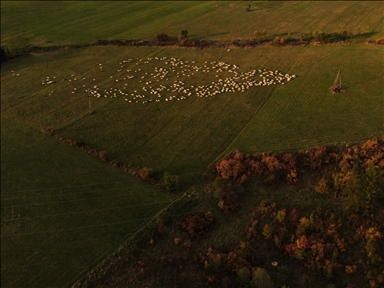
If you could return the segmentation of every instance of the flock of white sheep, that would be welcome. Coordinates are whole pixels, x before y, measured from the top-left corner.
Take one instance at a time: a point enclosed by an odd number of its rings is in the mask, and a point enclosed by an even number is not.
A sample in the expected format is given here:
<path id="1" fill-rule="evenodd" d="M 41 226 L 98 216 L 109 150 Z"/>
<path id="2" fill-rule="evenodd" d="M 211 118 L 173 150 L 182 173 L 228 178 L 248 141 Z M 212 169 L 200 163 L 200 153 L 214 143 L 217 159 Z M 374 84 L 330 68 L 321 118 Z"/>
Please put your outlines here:
<path id="1" fill-rule="evenodd" d="M 73 74 L 64 80 L 73 83 L 71 94 L 86 93 L 88 97 L 103 98 L 122 98 L 128 103 L 137 103 L 144 104 L 154 102 L 162 102 L 186 100 L 190 97 L 196 96 L 201 98 L 210 97 L 223 93 L 242 93 L 254 86 L 266 86 L 280 84 L 290 81 L 297 76 L 283 73 L 277 70 L 258 69 L 247 72 L 241 72 L 239 66 L 219 61 L 205 62 L 199 65 L 194 61 L 190 61 L 165 57 L 153 57 L 145 59 L 137 58 L 136 60 L 128 59 L 120 62 L 118 67 L 105 67 L 100 63 L 96 69 L 100 71 L 101 76 L 96 86 L 96 79 L 89 79 L 77 76 Z M 42 85 L 48 85 L 56 82 L 56 77 L 48 77 L 42 81 Z"/>

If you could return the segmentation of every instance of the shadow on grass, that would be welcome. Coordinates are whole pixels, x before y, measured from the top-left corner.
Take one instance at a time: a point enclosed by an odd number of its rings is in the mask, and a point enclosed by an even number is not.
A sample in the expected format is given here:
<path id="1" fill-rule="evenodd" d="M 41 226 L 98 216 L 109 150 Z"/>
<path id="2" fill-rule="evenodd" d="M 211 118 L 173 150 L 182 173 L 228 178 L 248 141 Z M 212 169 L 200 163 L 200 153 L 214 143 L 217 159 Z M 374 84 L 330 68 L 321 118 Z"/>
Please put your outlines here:
<path id="1" fill-rule="evenodd" d="M 201 40 L 211 40 L 211 37 L 219 36 L 229 34 L 229 32 L 221 32 L 219 33 L 209 34 L 201 36 L 196 35 L 192 35 L 191 34 L 190 39 Z"/>
<path id="2" fill-rule="evenodd" d="M 364 33 L 356 34 L 351 37 L 356 38 L 366 39 L 371 37 L 379 33 L 377 32 L 371 31 L 373 32 L 368 32 Z"/>

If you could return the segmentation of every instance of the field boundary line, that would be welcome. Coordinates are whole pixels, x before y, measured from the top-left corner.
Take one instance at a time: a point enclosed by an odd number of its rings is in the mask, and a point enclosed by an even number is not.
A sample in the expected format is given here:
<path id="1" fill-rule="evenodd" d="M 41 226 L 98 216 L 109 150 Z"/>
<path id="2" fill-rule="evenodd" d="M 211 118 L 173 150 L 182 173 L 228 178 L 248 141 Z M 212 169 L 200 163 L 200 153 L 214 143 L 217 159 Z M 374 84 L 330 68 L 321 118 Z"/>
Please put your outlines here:
<path id="1" fill-rule="evenodd" d="M 101 275 L 97 271 L 102 267 L 108 264 L 107 262 L 112 258 L 117 256 L 121 250 L 128 250 L 132 243 L 128 242 L 137 242 L 138 239 L 133 239 L 139 236 L 139 233 L 142 233 L 150 225 L 150 221 L 160 217 L 160 216 L 176 203 L 186 196 L 183 194 L 174 200 L 169 204 L 161 209 L 161 210 L 152 217 L 143 225 L 137 231 L 130 234 L 125 239 L 121 241 L 121 244 L 108 250 L 94 261 L 92 265 L 97 262 L 100 263 L 90 269 L 91 265 L 90 265 L 76 276 L 69 281 L 62 287 L 71 287 L 75 284 L 82 280 L 86 276 L 93 272 L 97 275 Z M 177 214 L 171 214 L 174 215 L 182 215 L 182 213 Z M 106 257 L 104 256 L 110 253 L 110 256 Z M 104 257 L 104 260 L 100 261 L 103 257 Z M 105 272 L 103 269 L 102 271 L 105 275 Z"/>
<path id="2" fill-rule="evenodd" d="M 227 150 L 235 141 L 246 128 L 249 124 L 255 117 L 258 113 L 271 98 L 272 97 L 272 93 L 275 88 L 276 87 L 272 87 L 272 88 L 269 94 L 267 99 L 256 109 L 252 117 L 250 117 L 250 118 L 241 130 L 237 135 L 231 142 L 223 151 L 219 156 L 219 158 L 221 154 L 226 153 Z M 215 159 L 215 160 L 216 161 L 218 158 Z"/>
<path id="3" fill-rule="evenodd" d="M 214 163 L 225 155 L 225 153 L 228 153 L 228 148 L 238 139 L 241 134 L 247 127 L 251 121 L 255 118 L 258 113 L 272 97 L 273 96 L 272 94 L 274 90 L 277 86 L 275 84 L 271 89 L 271 90 L 266 101 L 263 102 L 256 110 L 252 117 L 247 122 L 241 130 L 237 135 L 225 149 L 215 158 Z M 303 51 L 297 55 L 297 56 L 293 61 L 287 70 L 287 74 L 291 69 L 295 62 L 296 63 L 301 56 L 306 51 L 305 47 L 303 47 Z"/>
<path id="4" fill-rule="evenodd" d="M 132 153 L 133 154 L 137 153 L 140 154 L 139 152 L 153 139 L 169 126 L 173 121 L 177 120 L 177 117 L 180 117 L 180 115 L 177 115 L 172 119 L 161 129 L 150 138 L 142 145 L 137 150 Z M 197 101 L 197 97 L 194 97 L 195 99 L 191 101 L 191 104 L 196 101 Z M 190 174 L 200 174 L 198 173 L 187 173 L 183 174 L 179 174 L 181 175 Z"/>
<path id="5" fill-rule="evenodd" d="M 59 229 L 55 229 L 43 231 L 36 232 L 30 233 L 24 233 L 14 234 L 2 235 L 1 238 L 15 237 L 18 236 L 26 236 L 40 234 L 57 232 L 62 231 L 66 231 L 80 229 L 91 228 L 96 227 L 105 226 L 113 224 L 129 223 L 133 222 L 142 221 L 148 220 L 153 218 L 150 217 L 146 217 L 148 218 L 140 218 L 132 220 L 121 221 L 115 222 L 109 222 L 101 224 L 84 226 L 68 228 Z"/>
<path id="6" fill-rule="evenodd" d="M 44 215 L 31 217 L 26 217 L 10 219 L 1 219 L 1 222 L 16 221 L 26 220 L 30 220 L 40 218 L 46 218 L 46 217 L 50 218 L 59 217 L 57 216 L 76 215 L 86 213 L 96 212 L 101 211 L 112 210 L 125 208 L 143 206 L 161 204 L 166 203 L 170 203 L 173 201 L 158 201 L 156 202 L 150 202 L 138 204 L 121 206 L 110 208 L 105 208 L 89 210 L 76 211 L 72 212 L 65 213 L 51 214 Z"/>

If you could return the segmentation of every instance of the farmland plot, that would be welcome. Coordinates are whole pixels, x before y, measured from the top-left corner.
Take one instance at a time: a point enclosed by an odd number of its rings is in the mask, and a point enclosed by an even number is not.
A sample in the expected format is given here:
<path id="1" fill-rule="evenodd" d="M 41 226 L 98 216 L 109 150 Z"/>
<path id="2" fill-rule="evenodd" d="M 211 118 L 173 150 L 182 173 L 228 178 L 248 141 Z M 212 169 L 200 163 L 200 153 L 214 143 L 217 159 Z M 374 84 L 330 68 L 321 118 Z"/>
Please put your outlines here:
<path id="1" fill-rule="evenodd" d="M 2 287 L 58 287 L 67 286 L 100 261 L 149 221 L 157 212 L 172 201 L 171 197 L 144 183 L 66 145 L 49 138 L 40 132 L 2 118 L 1 155 L 1 257 Z"/>
<path id="2" fill-rule="evenodd" d="M 354 141 L 382 134 L 382 88 L 378 72 L 382 70 L 381 59 L 382 49 L 376 46 L 342 45 L 338 46 L 285 48 L 261 47 L 254 49 L 206 49 L 198 51 L 193 49 L 98 47 L 69 51 L 62 51 L 55 55 L 42 55 L 26 59 L 22 64 L 14 63 L 13 71 L 20 76 L 12 76 L 10 66 L 3 70 L 4 96 L 2 100 L 3 116 L 18 120 L 40 128 L 52 127 L 62 136 L 86 143 L 99 150 L 107 150 L 114 158 L 134 165 L 151 167 L 160 173 L 165 170 L 194 180 L 198 179 L 208 164 L 222 152 L 234 149 L 253 151 L 296 149 L 339 141 Z M 240 90 L 230 85 L 235 74 L 227 69 L 223 75 L 217 75 L 212 63 L 228 63 L 237 74 L 236 78 L 257 71 L 248 81 L 263 82 L 264 72 L 282 71 L 281 75 L 296 76 L 280 83 L 272 76 L 277 85 L 249 85 L 239 78 Z M 339 68 L 343 71 L 343 82 L 349 91 L 340 95 L 331 95 L 329 89 Z M 172 66 L 171 59 L 192 64 L 202 70 L 185 72 L 184 68 Z M 47 77 L 53 78 L 54 83 L 47 85 Z M 159 72 L 172 69 L 166 76 Z M 224 88 L 235 89 L 227 92 Z"/>
<path id="3" fill-rule="evenodd" d="M 232 149 L 239 149 L 243 151 L 267 151 L 294 150 L 340 142 L 349 142 L 358 141 L 382 135 L 384 131 L 384 120 L 382 112 L 384 108 L 384 87 L 378 83 L 383 80 L 383 68 L 382 61 L 372 55 L 378 56 L 383 53 L 381 48 L 368 46 L 358 47 L 352 45 L 343 47 L 313 47 L 304 50 L 294 61 L 291 70 L 297 71 L 301 76 L 295 80 L 294 85 L 282 87 L 276 86 L 271 98 L 252 119 L 228 148 L 227 152 Z M 346 86 L 347 92 L 339 94 L 332 94 L 328 89 L 332 84 L 339 68 L 342 72 L 342 85 Z"/>
<path id="4" fill-rule="evenodd" d="M 289 33 L 296 37 L 311 31 L 320 30 L 330 33 L 343 29 L 351 32 L 358 37 L 357 41 L 376 38 L 383 35 L 383 19 L 384 7 L 380 1 L 251 1 L 244 2 L 216 1 L 103 1 L 73 2 L 51 1 L 38 2 L 34 1 L 23 2 L 13 1 L 3 1 L 1 5 L 1 21 L 2 45 L 7 46 L 11 49 L 37 45 L 42 46 L 93 43 L 100 39 L 152 39 L 156 34 L 164 32 L 173 37 L 177 37 L 181 30 L 187 29 L 191 38 L 199 39 L 225 39 L 252 38 L 255 30 L 266 30 L 270 37 L 285 36 Z M 249 4 L 252 8 L 250 12 L 245 11 Z"/>

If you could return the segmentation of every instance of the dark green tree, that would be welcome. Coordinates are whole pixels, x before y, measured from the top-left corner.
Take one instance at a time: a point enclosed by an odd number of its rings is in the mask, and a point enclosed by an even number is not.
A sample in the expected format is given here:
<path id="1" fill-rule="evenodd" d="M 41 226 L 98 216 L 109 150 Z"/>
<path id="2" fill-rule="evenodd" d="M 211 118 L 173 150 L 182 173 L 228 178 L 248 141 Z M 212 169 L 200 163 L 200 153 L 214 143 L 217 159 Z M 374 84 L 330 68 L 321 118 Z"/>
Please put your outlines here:
<path id="1" fill-rule="evenodd" d="M 343 205 L 343 209 L 345 213 L 354 212 L 358 212 L 362 213 L 367 216 L 376 210 L 376 209 L 383 201 L 384 197 L 384 193 L 383 184 L 380 177 L 378 172 L 374 165 L 371 163 L 365 170 L 360 173 L 356 164 L 352 170 L 350 178 L 342 189 L 342 193 L 343 199 L 342 203 Z"/>
<path id="2" fill-rule="evenodd" d="M 156 35 L 156 40 L 159 42 L 164 42 L 168 40 L 169 39 L 168 35 L 164 33 L 159 33 L 161 34 Z"/>
<path id="3" fill-rule="evenodd" d="M 7 54 L 7 49 L 5 47 L 1 46 L 1 51 L 0 49 L 1 53 L 1 63 L 5 62 L 7 60 L 8 52 Z"/>
<path id="4" fill-rule="evenodd" d="M 188 31 L 186 30 L 181 30 L 180 35 L 179 33 L 178 40 L 180 41 L 184 39 L 187 39 L 188 37 Z"/>
<path id="5" fill-rule="evenodd" d="M 176 191 L 179 187 L 179 177 L 176 175 L 172 175 L 167 171 L 165 171 L 162 180 L 162 187 L 166 189 L 167 191 L 171 192 Z"/>

